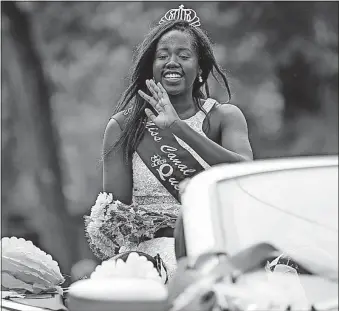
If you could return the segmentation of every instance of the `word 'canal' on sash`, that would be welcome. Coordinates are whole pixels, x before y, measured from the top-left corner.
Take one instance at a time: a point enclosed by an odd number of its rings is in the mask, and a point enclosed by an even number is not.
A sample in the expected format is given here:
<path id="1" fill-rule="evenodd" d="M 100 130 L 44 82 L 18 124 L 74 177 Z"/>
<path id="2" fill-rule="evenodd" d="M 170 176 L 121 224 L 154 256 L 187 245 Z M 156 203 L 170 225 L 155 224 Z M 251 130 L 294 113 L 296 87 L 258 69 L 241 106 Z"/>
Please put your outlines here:
<path id="1" fill-rule="evenodd" d="M 161 183 L 173 196 L 180 203 L 179 190 L 179 183 L 186 178 L 189 178 L 204 170 L 201 164 L 193 157 L 191 153 L 180 145 L 172 133 L 168 130 L 160 129 L 152 121 L 146 122 L 146 128 L 144 136 L 137 149 L 137 152 L 142 160 L 149 169 Z"/>

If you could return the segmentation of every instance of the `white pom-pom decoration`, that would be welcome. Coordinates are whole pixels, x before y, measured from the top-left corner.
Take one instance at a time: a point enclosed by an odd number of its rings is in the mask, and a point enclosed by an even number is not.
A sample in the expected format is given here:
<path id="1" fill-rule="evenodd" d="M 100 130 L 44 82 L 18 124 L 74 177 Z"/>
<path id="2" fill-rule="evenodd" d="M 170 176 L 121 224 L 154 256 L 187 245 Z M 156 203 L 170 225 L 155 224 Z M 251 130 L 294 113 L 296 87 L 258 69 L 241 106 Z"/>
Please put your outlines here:
<path id="1" fill-rule="evenodd" d="M 130 277 L 137 278 L 152 279 L 163 283 L 163 282 L 158 272 L 153 265 L 153 263 L 147 260 L 146 256 L 139 256 L 136 252 L 131 252 L 125 262 L 121 259 L 114 260 L 110 259 L 102 262 L 100 266 L 99 264 L 89 278 L 94 279 L 102 279 L 118 277 Z"/>
<path id="2" fill-rule="evenodd" d="M 2 258 L 1 263 L 2 286 L 10 290 L 27 291 L 38 293 L 44 291 L 49 291 L 53 290 L 60 291 L 60 285 L 65 281 L 61 273 L 57 262 L 53 260 L 51 256 L 34 245 L 31 241 L 27 241 L 22 238 L 10 237 L 12 238 L 4 237 L 1 241 Z"/>

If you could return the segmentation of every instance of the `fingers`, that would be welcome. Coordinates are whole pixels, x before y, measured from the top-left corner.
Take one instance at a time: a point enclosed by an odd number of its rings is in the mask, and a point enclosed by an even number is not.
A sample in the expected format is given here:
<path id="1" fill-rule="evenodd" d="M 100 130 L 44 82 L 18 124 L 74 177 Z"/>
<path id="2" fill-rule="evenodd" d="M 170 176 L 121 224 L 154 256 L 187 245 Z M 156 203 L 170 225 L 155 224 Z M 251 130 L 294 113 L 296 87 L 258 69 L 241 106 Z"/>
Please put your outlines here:
<path id="1" fill-rule="evenodd" d="M 156 117 L 152 111 L 150 109 L 146 108 L 145 111 L 146 114 L 149 119 L 153 122 L 155 122 L 153 121 L 157 118 Z"/>
<path id="2" fill-rule="evenodd" d="M 160 90 L 158 86 L 159 84 L 160 83 L 156 84 L 155 83 L 153 80 L 150 80 L 150 84 L 153 88 L 155 92 L 156 92 L 159 99 L 163 98 L 163 94 L 161 90 Z"/>
<path id="3" fill-rule="evenodd" d="M 149 103 L 150 103 L 152 107 L 156 108 L 156 106 L 158 102 L 157 100 L 156 100 L 152 97 L 143 92 L 142 90 L 138 90 L 138 94 Z"/>
<path id="4" fill-rule="evenodd" d="M 160 99 L 168 95 L 166 91 L 162 86 L 160 82 L 159 82 L 156 84 L 153 79 L 149 80 L 146 80 L 146 84 L 149 89 L 155 98 L 159 100 Z"/>
<path id="5" fill-rule="evenodd" d="M 156 86 L 153 80 L 146 80 L 146 85 L 152 94 L 154 98 L 154 99 L 158 101 L 160 98 L 158 94 L 156 89 L 155 88 Z"/>
<path id="6" fill-rule="evenodd" d="M 146 85 L 152 94 L 155 100 L 159 101 L 161 98 L 165 98 L 168 97 L 166 90 L 163 87 L 159 81 L 157 84 L 156 84 L 153 79 L 149 80 L 147 78 L 146 83 Z"/>
<path id="7" fill-rule="evenodd" d="M 158 112 L 160 112 L 165 104 L 164 99 L 168 98 L 167 92 L 166 91 L 159 82 L 157 85 L 153 80 L 146 80 L 146 85 L 149 90 L 153 96 L 153 97 L 150 96 L 140 90 L 138 90 L 139 95 L 143 98 L 149 103 L 150 103 L 153 108 Z"/>
<path id="8" fill-rule="evenodd" d="M 157 84 L 157 85 L 162 95 L 161 97 L 162 97 L 166 98 L 168 95 L 166 91 L 163 87 L 160 82 Z"/>

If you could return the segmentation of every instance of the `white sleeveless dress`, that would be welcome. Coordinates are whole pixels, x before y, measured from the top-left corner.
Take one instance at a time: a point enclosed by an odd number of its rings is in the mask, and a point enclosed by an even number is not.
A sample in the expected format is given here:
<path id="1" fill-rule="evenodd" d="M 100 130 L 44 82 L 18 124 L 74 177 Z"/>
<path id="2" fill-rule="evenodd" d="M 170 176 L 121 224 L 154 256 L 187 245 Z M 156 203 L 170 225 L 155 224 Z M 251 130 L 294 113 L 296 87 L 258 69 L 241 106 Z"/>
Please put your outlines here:
<path id="1" fill-rule="evenodd" d="M 180 205 L 176 200 L 149 170 L 137 153 L 134 153 L 133 158 L 133 199 L 137 206 L 141 206 L 146 209 L 154 211 L 163 212 L 168 211 L 178 216 Z M 140 243 L 138 246 L 124 246 L 120 248 L 120 252 L 123 252 L 131 250 L 136 250 L 144 252 L 152 256 L 159 254 L 167 266 L 170 278 L 176 270 L 176 263 L 174 249 L 174 238 L 161 237 Z M 204 112 L 199 110 L 195 115 L 183 121 L 187 123 L 190 127 L 200 134 L 206 136 L 202 129 L 203 122 L 206 116 Z M 209 166 L 193 149 L 182 140 L 175 136 L 176 139 L 181 146 L 188 150 L 206 170 Z M 214 99 L 208 98 L 203 105 L 204 110 L 208 113 L 215 103 Z"/>

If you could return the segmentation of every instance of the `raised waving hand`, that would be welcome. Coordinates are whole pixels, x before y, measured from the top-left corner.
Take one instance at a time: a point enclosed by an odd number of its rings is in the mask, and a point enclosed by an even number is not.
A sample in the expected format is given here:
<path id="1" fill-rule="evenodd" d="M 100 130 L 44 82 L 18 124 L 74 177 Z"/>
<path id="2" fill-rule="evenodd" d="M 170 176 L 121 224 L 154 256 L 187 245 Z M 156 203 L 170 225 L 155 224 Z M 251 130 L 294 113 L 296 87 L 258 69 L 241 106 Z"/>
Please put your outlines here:
<path id="1" fill-rule="evenodd" d="M 155 123 L 155 125 L 162 129 L 169 128 L 172 124 L 180 119 L 175 109 L 170 101 L 169 97 L 166 91 L 160 83 L 156 83 L 152 80 L 146 80 L 146 84 L 148 88 L 153 96 L 149 96 L 139 89 L 138 94 L 147 101 L 153 107 L 157 114 L 156 116 L 150 109 L 146 108 L 145 112 L 149 119 Z"/>

